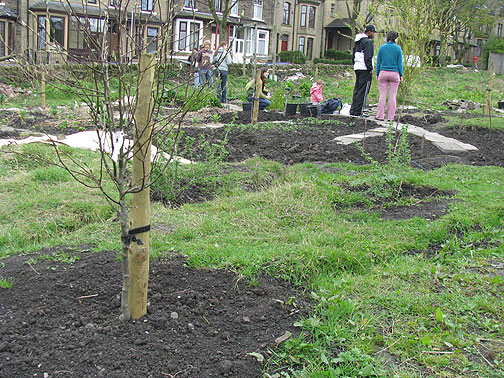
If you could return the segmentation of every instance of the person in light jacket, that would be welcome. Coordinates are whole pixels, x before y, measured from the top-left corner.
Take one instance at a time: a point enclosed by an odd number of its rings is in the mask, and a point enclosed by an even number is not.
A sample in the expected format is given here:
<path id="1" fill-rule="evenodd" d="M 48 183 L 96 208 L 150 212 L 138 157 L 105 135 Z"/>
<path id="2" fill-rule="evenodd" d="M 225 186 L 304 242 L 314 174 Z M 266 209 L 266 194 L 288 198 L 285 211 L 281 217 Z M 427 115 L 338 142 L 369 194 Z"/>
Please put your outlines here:
<path id="1" fill-rule="evenodd" d="M 315 105 L 320 103 L 323 101 L 323 97 L 322 90 L 325 85 L 324 81 L 320 79 L 315 83 L 312 86 L 310 90 L 311 96 L 311 103 Z"/>
<path id="2" fill-rule="evenodd" d="M 373 69 L 372 60 L 374 53 L 374 48 L 372 40 L 377 32 L 374 25 L 366 25 L 364 32 L 356 35 L 352 58 L 354 69 L 356 76 L 356 80 L 353 93 L 353 98 L 350 113 L 351 116 L 362 116 L 364 115 L 363 111 L 365 107 L 367 98 L 372 80 L 372 71 Z"/>
<path id="3" fill-rule="evenodd" d="M 387 43 L 381 46 L 378 51 L 377 58 L 376 72 L 380 96 L 379 95 L 378 111 L 376 117 L 377 120 L 385 120 L 385 108 L 387 97 L 387 88 L 389 93 L 387 109 L 387 121 L 393 121 L 396 109 L 396 97 L 398 88 L 403 76 L 403 60 L 402 49 L 396 43 L 398 36 L 397 31 L 390 31 L 387 35 Z"/>
<path id="4" fill-rule="evenodd" d="M 232 57 L 231 52 L 228 47 L 229 47 L 227 42 L 221 42 L 218 48 L 214 54 L 214 64 L 217 68 L 219 73 L 220 79 L 220 83 L 217 90 L 217 96 L 222 104 L 227 103 L 227 87 L 228 69 L 228 65 L 232 63 Z"/>

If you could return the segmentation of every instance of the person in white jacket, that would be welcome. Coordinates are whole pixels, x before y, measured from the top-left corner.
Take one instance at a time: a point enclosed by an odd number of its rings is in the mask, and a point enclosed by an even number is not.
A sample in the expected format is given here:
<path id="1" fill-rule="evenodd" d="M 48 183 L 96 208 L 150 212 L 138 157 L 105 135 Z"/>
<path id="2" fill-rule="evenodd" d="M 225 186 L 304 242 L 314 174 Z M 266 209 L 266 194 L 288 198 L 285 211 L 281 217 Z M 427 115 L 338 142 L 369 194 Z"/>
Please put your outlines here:
<path id="1" fill-rule="evenodd" d="M 219 73 L 220 78 L 220 82 L 218 86 L 218 91 L 217 96 L 222 104 L 227 103 L 227 87 L 228 69 L 228 65 L 232 63 L 232 52 L 228 49 L 229 46 L 227 42 L 221 42 L 219 46 L 214 55 L 214 64 L 217 68 Z"/>
<path id="2" fill-rule="evenodd" d="M 353 93 L 353 98 L 350 113 L 351 116 L 363 116 L 367 98 L 372 80 L 372 75 L 373 65 L 372 60 L 374 53 L 374 47 L 372 39 L 377 32 L 374 25 L 366 25 L 364 32 L 356 35 L 352 58 L 355 74 L 356 72 L 356 80 Z"/>

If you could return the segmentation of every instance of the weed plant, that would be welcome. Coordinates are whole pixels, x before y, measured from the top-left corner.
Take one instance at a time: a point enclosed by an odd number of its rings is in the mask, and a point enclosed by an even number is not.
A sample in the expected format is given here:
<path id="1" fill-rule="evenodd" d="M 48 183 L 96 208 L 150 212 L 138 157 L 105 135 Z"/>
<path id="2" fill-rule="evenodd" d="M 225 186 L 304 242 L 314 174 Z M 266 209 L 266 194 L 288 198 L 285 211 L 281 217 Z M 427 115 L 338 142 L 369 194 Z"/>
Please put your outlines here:
<path id="1" fill-rule="evenodd" d="M 402 127 L 396 137 L 396 133 L 390 126 L 385 136 L 386 136 L 386 163 L 382 164 L 372 157 L 358 141 L 356 145 L 362 155 L 370 165 L 370 176 L 361 184 L 365 184 L 368 188 L 366 192 L 375 198 L 390 199 L 396 199 L 400 194 L 405 174 L 410 170 L 411 158 L 409 147 L 407 127 Z"/>

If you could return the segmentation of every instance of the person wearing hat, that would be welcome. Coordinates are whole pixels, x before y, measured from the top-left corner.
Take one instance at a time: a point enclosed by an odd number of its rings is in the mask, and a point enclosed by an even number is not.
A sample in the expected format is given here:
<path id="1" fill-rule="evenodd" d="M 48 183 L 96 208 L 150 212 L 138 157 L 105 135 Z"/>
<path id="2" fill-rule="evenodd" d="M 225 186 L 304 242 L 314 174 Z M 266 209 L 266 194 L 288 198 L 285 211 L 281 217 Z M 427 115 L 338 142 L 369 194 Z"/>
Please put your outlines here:
<path id="1" fill-rule="evenodd" d="M 364 32 L 356 35 L 352 58 L 355 74 L 356 72 L 356 80 L 353 93 L 353 98 L 350 113 L 351 116 L 363 116 L 363 111 L 365 107 L 368 93 L 371 85 L 373 65 L 372 60 L 374 53 L 374 47 L 372 39 L 377 32 L 374 25 L 366 25 Z"/>

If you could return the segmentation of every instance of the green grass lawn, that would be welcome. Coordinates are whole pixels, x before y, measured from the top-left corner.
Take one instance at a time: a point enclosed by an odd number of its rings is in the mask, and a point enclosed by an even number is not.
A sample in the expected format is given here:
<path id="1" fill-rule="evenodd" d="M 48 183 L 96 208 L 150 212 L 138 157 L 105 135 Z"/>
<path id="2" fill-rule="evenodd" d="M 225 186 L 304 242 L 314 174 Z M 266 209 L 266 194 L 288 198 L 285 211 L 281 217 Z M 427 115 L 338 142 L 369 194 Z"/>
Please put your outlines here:
<path id="1" fill-rule="evenodd" d="M 373 176 L 372 168 L 337 164 L 338 173 L 329 173 L 312 164 L 301 164 L 290 167 L 255 159 L 242 163 L 250 169 L 233 171 L 214 201 L 170 209 L 154 203 L 152 211 L 151 255 L 156 258 L 171 250 L 187 255 L 190 264 L 196 267 L 213 266 L 238 271 L 253 281 L 263 271 L 291 281 L 313 299 L 314 310 L 297 325 L 304 331 L 300 337 L 290 340 L 267 362 L 270 368 L 286 367 L 290 377 L 380 376 L 385 377 L 495 377 L 504 375 L 504 304 L 503 300 L 504 176 L 502 168 L 451 165 L 429 172 L 405 169 L 400 177 L 406 183 L 456 191 L 448 214 L 433 221 L 416 218 L 405 220 L 383 220 L 378 214 L 362 208 L 335 206 L 352 202 L 344 188 L 369 182 Z M 78 185 L 65 171 L 21 155 L 3 154 L 0 159 L 0 253 L 2 257 L 39 250 L 43 247 L 93 245 L 94 250 L 111 249 L 120 250 L 119 225 L 114 214 L 97 192 Z M 51 146 L 24 145 L 21 152 L 51 158 Z M 98 165 L 97 154 L 68 149 L 72 157 Z M 255 183 L 255 191 L 243 190 L 244 182 Z M 5 287 L 16 284 L 0 276 L 0 284 Z M 154 230 L 166 229 L 166 224 L 174 231 L 169 233 Z"/>

